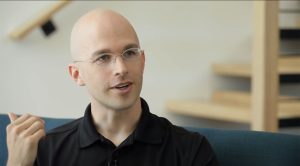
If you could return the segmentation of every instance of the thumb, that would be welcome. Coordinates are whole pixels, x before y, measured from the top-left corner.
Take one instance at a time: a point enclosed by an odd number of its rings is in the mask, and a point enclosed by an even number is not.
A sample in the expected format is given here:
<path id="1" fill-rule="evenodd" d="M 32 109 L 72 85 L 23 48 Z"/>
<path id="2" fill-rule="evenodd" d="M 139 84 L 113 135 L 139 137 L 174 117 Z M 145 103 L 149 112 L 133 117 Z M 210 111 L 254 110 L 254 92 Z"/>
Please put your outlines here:
<path id="1" fill-rule="evenodd" d="M 15 121 L 18 117 L 16 117 L 18 116 L 13 113 L 8 113 L 9 118 L 11 122 Z"/>

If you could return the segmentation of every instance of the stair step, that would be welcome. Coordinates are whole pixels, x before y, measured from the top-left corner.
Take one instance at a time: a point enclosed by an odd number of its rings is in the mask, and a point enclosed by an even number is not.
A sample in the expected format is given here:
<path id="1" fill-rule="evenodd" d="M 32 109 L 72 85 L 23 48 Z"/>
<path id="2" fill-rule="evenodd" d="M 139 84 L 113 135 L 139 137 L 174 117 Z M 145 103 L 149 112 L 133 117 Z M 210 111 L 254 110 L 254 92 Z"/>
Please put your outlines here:
<path id="1" fill-rule="evenodd" d="M 228 76 L 245 77 L 251 77 L 251 64 L 213 64 L 212 67 L 214 73 L 220 75 Z M 283 56 L 279 58 L 278 63 L 278 70 L 279 74 L 283 75 L 300 74 L 300 57 L 296 56 Z"/>
<path id="2" fill-rule="evenodd" d="M 225 92 L 219 91 L 214 93 L 211 101 L 187 100 L 173 100 L 167 101 L 166 106 L 167 110 L 170 112 L 188 116 L 192 116 L 199 117 L 216 120 L 221 120 L 234 122 L 247 123 L 251 123 L 251 98 L 250 93 L 242 92 Z M 300 117 L 300 99 L 296 97 L 283 96 L 279 98 L 279 106 L 278 104 L 279 113 L 278 115 L 279 119 L 296 118 Z"/>

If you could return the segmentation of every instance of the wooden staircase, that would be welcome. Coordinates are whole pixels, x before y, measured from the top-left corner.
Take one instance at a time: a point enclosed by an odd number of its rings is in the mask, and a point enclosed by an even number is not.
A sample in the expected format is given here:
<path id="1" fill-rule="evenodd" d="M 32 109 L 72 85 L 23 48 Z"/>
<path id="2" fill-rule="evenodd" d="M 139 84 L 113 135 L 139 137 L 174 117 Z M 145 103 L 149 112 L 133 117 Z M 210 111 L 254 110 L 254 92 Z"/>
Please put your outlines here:
<path id="1" fill-rule="evenodd" d="M 213 64 L 212 69 L 215 74 L 223 76 L 249 78 L 251 82 L 251 92 L 227 91 L 222 91 L 216 90 L 212 95 L 210 101 L 192 100 L 170 100 L 166 102 L 166 107 L 168 111 L 177 114 L 204 118 L 216 120 L 245 123 L 250 124 L 252 130 L 269 131 L 276 132 L 278 129 L 278 120 L 281 119 L 300 117 L 300 99 L 295 97 L 285 96 L 279 96 L 279 75 L 285 75 L 300 74 L 300 56 L 294 56 L 280 55 L 279 50 L 279 1 L 254 1 L 254 28 L 253 53 L 252 62 L 248 64 Z"/>

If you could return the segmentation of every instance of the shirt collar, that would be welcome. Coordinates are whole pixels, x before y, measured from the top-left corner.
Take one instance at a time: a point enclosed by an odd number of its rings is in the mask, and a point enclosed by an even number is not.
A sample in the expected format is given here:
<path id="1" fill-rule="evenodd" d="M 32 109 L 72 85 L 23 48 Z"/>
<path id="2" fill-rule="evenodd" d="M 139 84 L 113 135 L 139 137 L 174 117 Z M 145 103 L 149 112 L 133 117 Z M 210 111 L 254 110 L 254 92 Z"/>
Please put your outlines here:
<path id="1" fill-rule="evenodd" d="M 164 135 L 165 133 L 165 128 L 164 126 L 157 116 L 151 113 L 150 112 L 148 105 L 145 100 L 141 98 L 142 115 L 141 116 L 137 126 L 135 130 L 132 135 L 133 136 L 133 140 L 135 140 L 146 143 L 155 144 L 161 143 Z M 98 133 L 93 123 L 91 112 L 91 107 L 90 103 L 87 107 L 83 118 L 79 125 L 79 130 L 78 134 L 79 142 L 80 147 L 83 148 L 88 146 L 99 140 L 101 140 L 105 139 L 102 135 Z"/>
<path id="2" fill-rule="evenodd" d="M 99 140 L 101 140 L 101 136 L 100 135 L 97 131 L 93 123 L 91 112 L 91 104 L 89 104 L 86 109 L 85 112 L 84 116 L 82 120 L 79 125 L 78 138 L 79 136 L 79 144 L 81 148 L 86 147 Z"/>
<path id="3" fill-rule="evenodd" d="M 162 141 L 166 130 L 160 119 L 155 115 L 151 113 L 150 112 L 149 107 L 147 103 L 144 99 L 141 98 L 142 114 L 138 124 L 134 132 L 133 131 L 134 139 L 135 140 L 136 140 L 147 143 L 156 144 L 161 143 Z"/>

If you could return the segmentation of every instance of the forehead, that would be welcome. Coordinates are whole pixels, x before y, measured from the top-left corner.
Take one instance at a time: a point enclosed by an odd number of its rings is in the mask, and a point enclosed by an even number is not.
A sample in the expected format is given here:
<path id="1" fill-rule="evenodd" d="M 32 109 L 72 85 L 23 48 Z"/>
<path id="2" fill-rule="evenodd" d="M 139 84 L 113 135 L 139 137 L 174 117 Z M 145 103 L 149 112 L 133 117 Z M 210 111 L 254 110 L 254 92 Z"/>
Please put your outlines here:
<path id="1" fill-rule="evenodd" d="M 90 54 L 90 59 L 93 59 L 98 57 L 102 55 L 102 54 L 111 53 L 116 52 L 111 50 L 111 49 L 96 49 L 95 51 Z M 124 53 L 124 52 L 129 50 L 131 48 L 139 48 L 139 46 L 138 45 L 133 43 L 134 44 L 129 44 L 124 46 L 121 52 L 120 50 L 119 53 Z"/>
<path id="2" fill-rule="evenodd" d="M 126 50 L 130 48 L 135 48 L 139 47 L 139 44 L 137 40 L 131 36 L 125 35 L 116 35 L 118 36 L 112 35 L 114 36 L 94 37 L 94 39 L 90 40 L 90 44 L 88 44 L 87 53 L 88 58 L 93 58 L 91 57 L 96 56 L 103 53 L 107 53 L 114 52 L 121 53 Z"/>
<path id="3" fill-rule="evenodd" d="M 83 42 L 86 43 L 85 46 L 85 50 L 87 51 L 87 55 L 89 56 L 93 55 L 94 52 L 98 51 L 105 50 L 113 52 L 118 52 L 123 51 L 126 49 L 134 47 L 139 47 L 139 42 L 136 35 L 135 31 L 129 26 L 125 24 L 126 25 L 119 24 L 117 25 L 108 23 L 108 24 L 99 25 L 99 24 L 92 27 L 91 28 L 85 36 Z"/>
<path id="4" fill-rule="evenodd" d="M 131 25 L 127 20 L 127 19 L 122 16 L 112 12 L 104 12 L 104 14 L 93 13 L 83 17 L 77 24 L 72 32 L 72 37 L 73 41 L 71 41 L 71 46 L 75 52 L 81 56 L 91 56 L 94 51 L 101 50 L 110 50 L 116 52 L 124 51 L 123 50 L 127 45 L 134 44 L 139 46 L 138 38 L 134 29 Z"/>

